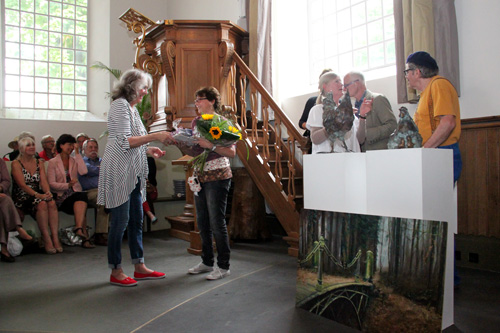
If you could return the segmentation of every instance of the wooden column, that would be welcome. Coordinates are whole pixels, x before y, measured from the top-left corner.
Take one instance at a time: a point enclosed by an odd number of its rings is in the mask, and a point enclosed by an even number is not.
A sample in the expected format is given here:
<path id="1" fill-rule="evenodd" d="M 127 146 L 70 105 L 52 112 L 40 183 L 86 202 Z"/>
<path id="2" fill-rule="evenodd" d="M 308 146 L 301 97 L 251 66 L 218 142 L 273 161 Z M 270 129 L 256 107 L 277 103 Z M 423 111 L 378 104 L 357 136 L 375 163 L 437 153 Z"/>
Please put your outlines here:
<path id="1" fill-rule="evenodd" d="M 188 177 L 192 175 L 193 171 L 188 162 L 192 157 L 187 154 L 179 159 L 172 161 L 172 165 L 182 165 L 185 171 L 186 193 L 186 202 L 183 213 L 178 216 L 170 216 L 165 218 L 171 223 L 170 235 L 173 237 L 185 240 L 190 242 L 190 232 L 195 230 L 195 220 L 196 216 L 194 204 L 194 197 L 193 193 L 190 189 L 187 182 Z"/>

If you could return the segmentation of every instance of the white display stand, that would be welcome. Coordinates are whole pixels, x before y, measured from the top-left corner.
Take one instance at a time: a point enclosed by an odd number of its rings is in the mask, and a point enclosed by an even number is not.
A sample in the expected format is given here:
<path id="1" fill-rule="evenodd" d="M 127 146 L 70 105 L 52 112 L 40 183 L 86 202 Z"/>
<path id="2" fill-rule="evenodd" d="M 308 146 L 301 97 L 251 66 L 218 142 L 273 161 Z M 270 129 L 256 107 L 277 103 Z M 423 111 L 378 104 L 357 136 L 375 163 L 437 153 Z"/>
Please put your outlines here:
<path id="1" fill-rule="evenodd" d="M 453 282 L 454 238 L 457 228 L 457 208 L 453 185 L 453 158 L 451 150 L 414 148 L 409 149 L 369 151 L 365 153 L 340 153 L 304 155 L 304 208 L 309 209 L 381 216 L 396 217 L 448 222 L 448 232 L 442 329 L 453 325 Z"/>

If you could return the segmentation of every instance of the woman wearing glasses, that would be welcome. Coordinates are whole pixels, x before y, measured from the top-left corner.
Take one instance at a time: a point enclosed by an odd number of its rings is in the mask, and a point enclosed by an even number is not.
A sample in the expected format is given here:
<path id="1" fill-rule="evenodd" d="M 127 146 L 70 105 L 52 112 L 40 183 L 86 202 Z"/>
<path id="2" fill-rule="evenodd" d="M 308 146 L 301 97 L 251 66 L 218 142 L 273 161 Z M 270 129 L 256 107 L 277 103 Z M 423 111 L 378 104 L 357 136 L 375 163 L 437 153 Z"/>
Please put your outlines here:
<path id="1" fill-rule="evenodd" d="M 228 196 L 232 175 L 229 159 L 234 157 L 236 153 L 235 144 L 227 147 L 214 144 L 201 136 L 191 149 L 184 146 L 178 146 L 182 151 L 193 156 L 198 156 L 206 150 L 210 150 L 202 172 L 197 171 L 200 188 L 195 197 L 195 202 L 197 217 L 197 223 L 202 243 L 202 262 L 189 269 L 188 273 L 192 274 L 209 273 L 206 277 L 207 280 L 218 280 L 230 275 L 229 265 L 230 253 L 229 240 L 225 216 Z M 221 109 L 220 95 L 215 87 L 205 87 L 195 92 L 195 105 L 200 115 L 212 115 Z M 212 243 L 213 238 L 215 239 L 217 254 L 217 266 L 214 268 L 214 251 Z M 196 121 L 199 117 L 193 120 L 191 129 L 195 130 Z"/>

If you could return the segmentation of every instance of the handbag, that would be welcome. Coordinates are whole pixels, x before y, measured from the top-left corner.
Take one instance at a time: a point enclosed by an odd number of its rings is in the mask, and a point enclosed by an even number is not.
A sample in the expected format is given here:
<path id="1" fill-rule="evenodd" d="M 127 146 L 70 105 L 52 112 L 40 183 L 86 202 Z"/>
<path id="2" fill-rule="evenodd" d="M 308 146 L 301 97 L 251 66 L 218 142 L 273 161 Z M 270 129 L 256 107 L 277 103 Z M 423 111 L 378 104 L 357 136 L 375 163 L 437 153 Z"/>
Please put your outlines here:
<path id="1" fill-rule="evenodd" d="M 19 256 L 21 253 L 23 249 L 23 245 L 19 239 L 15 236 L 19 233 L 15 232 L 9 232 L 7 247 L 8 252 L 14 257 Z"/>
<path id="2" fill-rule="evenodd" d="M 82 241 L 80 236 L 74 233 L 72 225 L 71 227 L 61 228 L 59 231 L 59 237 L 62 243 L 69 246 L 81 245 Z"/>

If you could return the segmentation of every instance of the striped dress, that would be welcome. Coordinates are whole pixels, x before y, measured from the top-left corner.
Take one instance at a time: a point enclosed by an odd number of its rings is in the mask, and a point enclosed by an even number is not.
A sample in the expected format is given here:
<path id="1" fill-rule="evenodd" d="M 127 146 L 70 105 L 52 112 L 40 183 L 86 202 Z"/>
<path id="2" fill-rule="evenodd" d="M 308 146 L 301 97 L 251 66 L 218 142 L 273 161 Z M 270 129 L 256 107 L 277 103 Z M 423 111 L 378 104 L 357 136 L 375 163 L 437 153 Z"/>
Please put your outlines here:
<path id="1" fill-rule="evenodd" d="M 102 160 L 99 176 L 99 182 L 97 203 L 103 205 L 107 208 L 114 208 L 119 206 L 129 200 L 129 196 L 136 186 L 138 177 L 141 181 L 141 190 L 142 200 L 146 201 L 146 181 L 148 174 L 147 153 L 147 145 L 143 145 L 135 148 L 131 148 L 127 138 L 146 135 L 147 133 L 136 107 L 132 108 L 125 98 L 118 98 L 111 105 L 108 117 L 108 140 Z"/>

